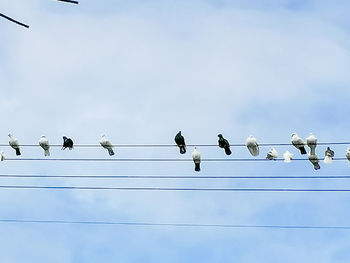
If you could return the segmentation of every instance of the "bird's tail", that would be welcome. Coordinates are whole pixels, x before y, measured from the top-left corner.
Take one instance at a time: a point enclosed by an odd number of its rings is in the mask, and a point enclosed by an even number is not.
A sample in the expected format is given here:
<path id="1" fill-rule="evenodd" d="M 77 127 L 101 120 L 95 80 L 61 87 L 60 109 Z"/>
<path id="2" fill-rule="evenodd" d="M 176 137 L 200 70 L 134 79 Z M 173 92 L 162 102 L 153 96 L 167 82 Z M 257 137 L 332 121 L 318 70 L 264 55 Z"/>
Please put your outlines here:
<path id="1" fill-rule="evenodd" d="M 226 147 L 225 150 L 226 155 L 231 155 L 232 151 L 231 153 L 230 147 Z"/>
<path id="2" fill-rule="evenodd" d="M 307 153 L 304 146 L 303 146 L 299 148 L 301 154 L 307 154 Z"/>
<path id="3" fill-rule="evenodd" d="M 47 149 L 48 150 L 44 150 L 44 155 L 46 156 L 50 156 L 50 151 Z"/>
<path id="4" fill-rule="evenodd" d="M 108 149 L 109 155 L 112 156 L 115 154 L 113 150 L 114 149 Z"/>
<path id="5" fill-rule="evenodd" d="M 16 154 L 17 156 L 21 155 L 20 149 L 18 148 L 16 149 L 14 150 L 16 150 Z"/>
<path id="6" fill-rule="evenodd" d="M 185 154 L 186 152 L 186 146 L 182 145 L 179 146 L 180 150 L 180 154 Z"/>
<path id="7" fill-rule="evenodd" d="M 69 150 L 72 150 L 73 149 L 73 145 L 72 147 L 69 147 Z"/>
<path id="8" fill-rule="evenodd" d="M 200 170 L 200 163 L 195 163 L 195 171 L 199 172 Z"/>
<path id="9" fill-rule="evenodd" d="M 314 164 L 314 168 L 315 170 L 319 170 L 320 169 L 320 165 L 317 163 L 318 164 Z"/>

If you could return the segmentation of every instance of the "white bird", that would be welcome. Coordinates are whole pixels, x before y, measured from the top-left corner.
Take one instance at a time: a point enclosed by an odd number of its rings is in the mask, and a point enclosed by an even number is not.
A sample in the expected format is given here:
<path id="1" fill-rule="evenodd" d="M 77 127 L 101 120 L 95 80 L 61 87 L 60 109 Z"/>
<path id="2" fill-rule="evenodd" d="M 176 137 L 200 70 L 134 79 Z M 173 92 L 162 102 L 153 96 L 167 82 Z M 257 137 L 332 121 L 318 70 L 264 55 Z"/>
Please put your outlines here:
<path id="1" fill-rule="evenodd" d="M 2 150 L 0 153 L 0 161 L 4 161 L 5 158 L 4 153 Z"/>
<path id="2" fill-rule="evenodd" d="M 9 145 L 14 149 L 15 149 L 16 153 L 17 156 L 21 155 L 20 148 L 18 141 L 12 134 L 8 134 L 9 138 L 10 137 L 9 141 Z"/>
<path id="3" fill-rule="evenodd" d="M 273 147 L 267 154 L 267 155 L 266 159 L 271 160 L 276 160 L 278 157 L 278 153 Z"/>
<path id="4" fill-rule="evenodd" d="M 290 163 L 293 157 L 293 154 L 288 151 L 287 151 L 283 154 L 284 162 L 286 163 Z"/>
<path id="5" fill-rule="evenodd" d="M 350 149 L 349 147 L 346 151 L 346 158 L 347 158 L 349 162 L 349 167 L 350 165 Z"/>
<path id="6" fill-rule="evenodd" d="M 251 135 L 246 139 L 246 145 L 249 151 L 252 156 L 258 156 L 259 154 L 259 146 L 257 141 L 255 137 Z"/>
<path id="7" fill-rule="evenodd" d="M 317 145 L 317 139 L 311 132 L 310 134 L 307 138 L 306 140 L 307 144 L 310 149 L 310 155 L 314 155 L 316 154 L 315 150 Z"/>
<path id="8" fill-rule="evenodd" d="M 305 142 L 295 133 L 292 133 L 291 136 L 291 141 L 292 145 L 296 147 L 296 148 L 301 151 L 299 152 L 302 154 L 307 154 L 307 153 L 304 146 L 305 146 Z"/>
<path id="9" fill-rule="evenodd" d="M 308 157 L 309 161 L 313 164 L 315 170 L 316 170 L 320 169 L 319 160 L 316 154 L 313 155 L 309 154 Z"/>
<path id="10" fill-rule="evenodd" d="M 50 152 L 49 149 L 50 147 L 49 142 L 45 135 L 42 135 L 40 139 L 39 140 L 39 145 L 43 148 L 44 152 L 45 157 L 46 156 L 50 156 Z"/>
<path id="11" fill-rule="evenodd" d="M 328 164 L 332 163 L 334 155 L 334 151 L 329 148 L 331 147 L 327 147 L 327 151 L 326 149 L 325 154 L 324 163 Z"/>
<path id="12" fill-rule="evenodd" d="M 101 146 L 106 149 L 107 149 L 110 156 L 114 155 L 115 154 L 113 150 L 113 146 L 114 147 L 110 141 L 104 136 L 106 135 L 103 135 L 100 141 Z"/>
<path id="13" fill-rule="evenodd" d="M 197 147 L 194 147 L 194 150 L 192 154 L 192 158 L 195 165 L 195 171 L 199 172 L 200 170 L 201 157 L 200 153 L 197 149 Z"/>

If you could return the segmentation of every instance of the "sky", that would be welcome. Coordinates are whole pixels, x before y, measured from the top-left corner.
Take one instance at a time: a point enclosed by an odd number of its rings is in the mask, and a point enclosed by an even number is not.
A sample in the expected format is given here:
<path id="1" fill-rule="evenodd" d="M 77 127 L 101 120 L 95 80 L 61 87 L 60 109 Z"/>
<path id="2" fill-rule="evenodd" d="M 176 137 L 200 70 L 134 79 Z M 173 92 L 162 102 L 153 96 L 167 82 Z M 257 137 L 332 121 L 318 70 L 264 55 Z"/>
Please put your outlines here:
<path id="1" fill-rule="evenodd" d="M 63 135 L 71 137 L 76 144 L 98 144 L 103 133 L 115 144 L 173 144 L 175 134 L 181 130 L 188 144 L 217 144 L 217 134 L 222 133 L 232 144 L 243 143 L 250 134 L 254 135 L 260 143 L 289 143 L 291 133 L 296 132 L 305 139 L 312 131 L 320 142 L 349 141 L 348 133 L 350 65 L 349 2 L 322 0 L 231 0 L 177 0 L 81 1 L 77 6 L 50 0 L 0 1 L 1 12 L 30 25 L 29 30 L 0 19 L 0 70 L 2 122 L 0 126 L 0 144 L 7 144 L 10 132 L 23 144 L 36 144 L 44 133 L 52 144 L 61 144 Z M 349 231 L 335 230 L 287 229 L 236 229 L 181 227 L 28 224 L 0 223 L 0 254 L 3 262 L 230 262 L 350 262 Z M 0 189 L 0 219 L 18 219 L 213 224 L 276 225 L 349 225 L 350 198 L 348 193 L 311 193 L 116 191 Z M 228 176 L 289 175 L 349 175 L 348 161 L 336 161 L 315 171 L 309 161 L 279 162 L 202 162 L 201 173 L 196 173 L 192 162 L 94 162 L 6 161 L 0 163 L 1 174 L 78 175 L 224 175 Z M 0 178 L 0 185 L 17 185 L 211 188 L 215 187 L 280 188 L 350 188 L 348 180 L 287 180 L 139 179 L 66 179 Z M 188 147 L 186 156 L 180 156 L 177 148 L 115 148 L 116 156 L 109 157 L 103 148 L 76 148 L 70 152 L 52 146 L 50 158 L 190 158 L 194 147 Z M 227 157 L 219 147 L 199 147 L 202 158 L 252 158 L 245 147 L 232 147 L 232 155 Z M 22 147 L 22 158 L 45 158 L 40 147 Z M 291 146 L 276 147 L 280 157 L 288 149 L 297 159 L 302 156 Z M 346 145 L 332 145 L 336 157 L 345 157 Z M 17 158 L 12 148 L 1 146 L 7 158 Z M 323 160 L 326 145 L 316 147 L 317 155 Z M 261 146 L 259 158 L 264 158 L 269 148 Z"/>

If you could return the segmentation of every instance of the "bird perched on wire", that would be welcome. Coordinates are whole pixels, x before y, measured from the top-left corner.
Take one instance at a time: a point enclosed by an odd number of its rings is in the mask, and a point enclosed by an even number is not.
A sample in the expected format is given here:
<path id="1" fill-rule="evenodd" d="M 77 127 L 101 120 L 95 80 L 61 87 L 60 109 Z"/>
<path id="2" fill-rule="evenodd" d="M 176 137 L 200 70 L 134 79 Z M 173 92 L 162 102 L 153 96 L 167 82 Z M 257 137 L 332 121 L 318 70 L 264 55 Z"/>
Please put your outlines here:
<path id="1" fill-rule="evenodd" d="M 195 147 L 193 152 L 192 154 L 192 158 L 195 165 L 195 171 L 199 172 L 200 170 L 201 157 L 200 153 L 197 148 L 198 147 Z"/>
<path id="2" fill-rule="evenodd" d="M 334 151 L 329 148 L 331 147 L 327 147 L 327 151 L 326 149 L 325 154 L 324 163 L 328 164 L 332 163 L 334 155 Z"/>
<path id="3" fill-rule="evenodd" d="M 349 167 L 350 165 L 350 148 L 347 149 L 345 154 L 347 159 L 348 159 L 349 163 Z"/>
<path id="4" fill-rule="evenodd" d="M 181 133 L 181 131 L 179 131 L 176 135 L 174 140 L 175 140 L 176 143 L 180 150 L 180 154 L 185 154 L 186 152 L 186 147 L 185 140 Z"/>
<path id="5" fill-rule="evenodd" d="M 72 150 L 73 148 L 73 142 L 71 138 L 67 138 L 66 136 L 63 136 L 63 143 L 62 150 L 66 150 L 64 149 L 69 148 L 69 150 Z"/>
<path id="6" fill-rule="evenodd" d="M 305 146 L 305 142 L 295 133 L 292 133 L 291 137 L 291 141 L 292 145 L 296 147 L 299 150 L 301 154 L 307 154 L 307 153 L 304 146 Z"/>
<path id="7" fill-rule="evenodd" d="M 5 158 L 4 153 L 2 150 L 0 153 L 0 161 L 4 161 Z"/>
<path id="8" fill-rule="evenodd" d="M 257 141 L 255 137 L 251 135 L 246 139 L 246 145 L 249 151 L 252 156 L 258 156 L 259 154 L 259 146 Z"/>
<path id="9" fill-rule="evenodd" d="M 319 160 L 316 154 L 311 155 L 310 153 L 308 156 L 309 161 L 313 164 L 315 170 L 316 170 L 320 169 Z"/>
<path id="10" fill-rule="evenodd" d="M 276 160 L 278 157 L 278 153 L 273 147 L 267 154 L 266 159 L 271 160 Z"/>
<path id="11" fill-rule="evenodd" d="M 50 152 L 49 149 L 50 147 L 49 142 L 45 135 L 41 135 L 43 136 L 39 139 L 39 145 L 43 148 L 44 152 L 44 156 L 50 156 Z"/>
<path id="12" fill-rule="evenodd" d="M 317 140 L 315 136 L 311 133 L 309 133 L 311 134 L 307 137 L 306 142 L 308 146 L 310 149 L 310 153 L 311 155 L 315 155 L 316 154 L 315 150 L 317 145 Z"/>
<path id="13" fill-rule="evenodd" d="M 8 134 L 9 138 L 10 137 L 9 141 L 9 145 L 14 149 L 15 149 L 16 153 L 17 156 L 21 155 L 20 148 L 18 141 L 12 134 Z"/>
<path id="14" fill-rule="evenodd" d="M 290 163 L 293 158 L 293 154 L 288 151 L 287 151 L 283 154 L 284 162 L 286 163 Z"/>
<path id="15" fill-rule="evenodd" d="M 106 149 L 107 149 L 110 156 L 113 156 L 115 154 L 113 150 L 113 146 L 114 147 L 110 141 L 104 136 L 106 135 L 103 135 L 100 141 L 101 146 Z"/>
<path id="16" fill-rule="evenodd" d="M 218 142 L 220 148 L 224 148 L 226 155 L 231 155 L 230 145 L 228 141 L 228 140 L 225 139 L 222 134 L 218 134 L 219 139 Z"/>

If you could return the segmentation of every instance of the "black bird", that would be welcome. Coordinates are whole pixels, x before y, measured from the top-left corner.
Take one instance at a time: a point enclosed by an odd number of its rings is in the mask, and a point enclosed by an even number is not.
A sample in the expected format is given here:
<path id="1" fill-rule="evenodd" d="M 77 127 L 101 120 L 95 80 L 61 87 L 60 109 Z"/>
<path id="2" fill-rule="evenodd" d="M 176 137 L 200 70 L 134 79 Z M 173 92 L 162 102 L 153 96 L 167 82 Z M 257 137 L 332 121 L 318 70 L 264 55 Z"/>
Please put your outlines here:
<path id="1" fill-rule="evenodd" d="M 228 141 L 224 138 L 222 134 L 218 134 L 219 139 L 218 142 L 220 148 L 224 148 L 225 150 L 226 155 L 231 155 L 230 145 Z"/>
<path id="2" fill-rule="evenodd" d="M 180 131 L 176 134 L 175 139 L 175 141 L 178 146 L 180 150 L 180 154 L 185 154 L 186 152 L 186 146 L 184 137 L 181 135 L 181 131 Z"/>
<path id="3" fill-rule="evenodd" d="M 69 148 L 69 150 L 72 150 L 73 148 L 73 143 L 72 139 L 68 138 L 65 136 L 63 136 L 63 141 L 64 139 L 62 150 L 66 150 L 64 149 Z"/>

